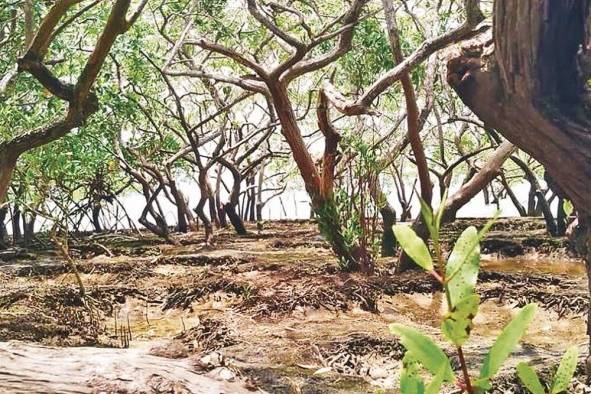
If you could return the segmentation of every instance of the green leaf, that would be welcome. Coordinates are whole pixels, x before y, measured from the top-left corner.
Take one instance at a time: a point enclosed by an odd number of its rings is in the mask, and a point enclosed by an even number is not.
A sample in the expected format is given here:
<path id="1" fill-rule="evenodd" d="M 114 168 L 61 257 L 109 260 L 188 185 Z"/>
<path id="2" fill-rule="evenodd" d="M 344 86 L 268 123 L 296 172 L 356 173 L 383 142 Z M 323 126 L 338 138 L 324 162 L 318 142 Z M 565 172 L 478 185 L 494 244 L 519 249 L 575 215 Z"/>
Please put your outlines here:
<path id="1" fill-rule="evenodd" d="M 425 394 L 438 394 L 440 393 L 440 389 L 444 381 L 445 375 L 445 368 L 441 368 L 439 372 L 435 375 L 434 379 L 427 385 L 425 392 Z"/>
<path id="2" fill-rule="evenodd" d="M 571 215 L 573 213 L 574 209 L 574 207 L 571 201 L 566 199 L 563 202 L 563 209 L 567 216 L 567 217 Z"/>
<path id="3" fill-rule="evenodd" d="M 480 383 L 482 388 L 486 388 L 489 380 L 497 373 L 501 366 L 513 350 L 527 329 L 533 318 L 537 310 L 537 305 L 532 303 L 522 308 L 516 316 L 505 327 L 489 351 L 481 368 L 479 381 L 486 381 Z"/>
<path id="4" fill-rule="evenodd" d="M 408 226 L 404 225 L 396 225 L 392 227 L 397 240 L 404 251 L 406 253 L 410 256 L 417 265 L 428 271 L 433 271 L 433 264 L 431 256 L 427 247 L 421 238 L 417 236 L 415 232 Z"/>
<path id="5" fill-rule="evenodd" d="M 469 337 L 472 326 L 472 321 L 478 310 L 480 299 L 479 295 L 473 295 L 464 298 L 458 302 L 448 314 L 444 318 L 441 328 L 442 332 L 446 338 L 456 346 L 462 346 Z"/>
<path id="6" fill-rule="evenodd" d="M 401 338 L 401 342 L 406 349 L 412 353 L 413 357 L 423 365 L 430 373 L 434 375 L 438 374 L 441 368 L 444 368 L 444 381 L 452 381 L 455 379 L 448 357 L 431 339 L 415 329 L 398 324 L 391 324 L 389 327 L 391 332 Z"/>
<path id="7" fill-rule="evenodd" d="M 526 388 L 533 394 L 545 394 L 544 388 L 541 383 L 535 370 L 526 363 L 522 362 L 516 366 L 518 376 L 521 381 Z"/>
<path id="8" fill-rule="evenodd" d="M 551 394 L 556 394 L 565 391 L 568 387 L 571 381 L 573 376 L 576 369 L 578 356 L 578 349 L 575 345 L 566 350 L 566 352 L 562 359 L 553 379 L 551 387 Z"/>
<path id="9" fill-rule="evenodd" d="M 402 361 L 403 363 L 403 369 L 400 378 L 400 388 L 402 394 L 423 394 L 425 391 L 425 386 L 423 380 L 420 376 L 420 362 L 414 357 L 410 351 L 407 351 Z"/>
<path id="10" fill-rule="evenodd" d="M 446 267 L 447 289 L 450 295 L 452 305 L 455 306 L 460 300 L 473 294 L 478 276 L 480 260 L 480 254 L 479 239 L 477 230 L 473 225 L 464 230 L 458 239 L 448 260 Z"/>

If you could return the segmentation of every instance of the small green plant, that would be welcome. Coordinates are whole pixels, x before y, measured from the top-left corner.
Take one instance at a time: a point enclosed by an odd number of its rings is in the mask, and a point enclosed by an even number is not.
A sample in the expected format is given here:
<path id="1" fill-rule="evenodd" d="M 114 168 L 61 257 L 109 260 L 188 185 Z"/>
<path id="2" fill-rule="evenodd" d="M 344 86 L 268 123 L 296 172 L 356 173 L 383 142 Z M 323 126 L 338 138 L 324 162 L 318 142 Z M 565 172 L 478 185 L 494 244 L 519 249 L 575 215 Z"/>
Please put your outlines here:
<path id="1" fill-rule="evenodd" d="M 517 375 L 525 387 L 533 394 L 557 394 L 566 391 L 575 372 L 577 364 L 578 354 L 578 349 L 575 345 L 568 349 L 563 357 L 553 378 L 549 391 L 546 391 L 534 369 L 526 363 L 522 362 L 517 365 Z"/>
<path id="2" fill-rule="evenodd" d="M 443 287 L 447 303 L 448 311 L 443 318 L 441 329 L 444 338 L 454 345 L 459 359 L 462 376 L 456 377 L 447 355 L 443 351 L 432 339 L 417 330 L 398 324 L 391 324 L 390 331 L 400 338 L 407 351 L 403 359 L 403 369 L 400 380 L 401 393 L 406 394 L 438 394 L 444 382 L 455 384 L 465 393 L 481 393 L 491 388 L 491 381 L 524 334 L 532 320 L 537 309 L 537 304 L 530 304 L 522 308 L 496 339 L 484 360 L 478 377 L 470 377 L 462 347 L 469 338 L 474 318 L 478 312 L 480 299 L 475 290 L 480 264 L 480 241 L 492 226 L 494 219 L 488 222 L 480 232 L 472 226 L 463 231 L 445 263 L 439 237 L 443 207 L 434 213 L 425 203 L 421 201 L 421 211 L 433 242 L 433 248 L 436 256 L 434 262 L 426 243 L 408 226 L 398 225 L 394 227 L 396 237 L 402 248 L 417 264 L 436 278 Z M 431 381 L 427 383 L 422 379 L 424 369 L 432 376 Z"/>

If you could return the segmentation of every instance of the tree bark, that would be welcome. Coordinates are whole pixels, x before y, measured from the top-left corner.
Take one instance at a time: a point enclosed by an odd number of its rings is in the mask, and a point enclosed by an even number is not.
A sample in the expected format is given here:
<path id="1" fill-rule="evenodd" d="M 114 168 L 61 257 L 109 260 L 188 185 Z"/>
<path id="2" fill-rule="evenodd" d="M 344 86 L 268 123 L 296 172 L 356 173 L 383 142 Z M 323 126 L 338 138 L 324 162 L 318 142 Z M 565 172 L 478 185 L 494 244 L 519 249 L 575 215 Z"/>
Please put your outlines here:
<path id="1" fill-rule="evenodd" d="M 3 206 L 5 207 L 0 208 L 0 249 L 6 247 L 6 243 L 8 236 L 8 234 L 5 221 L 8 213 L 8 206 Z"/>
<path id="2" fill-rule="evenodd" d="M 0 201 L 3 201 L 11 181 L 12 174 L 15 167 L 18 156 L 10 154 L 8 151 L 4 151 L 0 148 Z"/>
<path id="3" fill-rule="evenodd" d="M 591 212 L 591 117 L 588 108 L 588 94 L 586 83 L 589 78 L 588 70 L 582 67 L 590 59 L 589 1 L 573 0 L 496 0 L 494 7 L 494 32 L 491 41 L 486 36 L 448 61 L 448 81 L 464 102 L 489 127 L 493 128 L 544 165 L 545 169 L 574 204 L 580 216 L 588 223 Z M 587 271 L 591 281 L 591 260 L 587 249 Z M 591 334 L 591 315 L 588 321 L 588 333 Z M 591 233 L 587 233 L 587 244 L 591 243 Z"/>
<path id="4" fill-rule="evenodd" d="M 586 21 L 589 12 L 587 1 L 571 0 L 556 1 L 548 0 L 497 0 L 494 7 L 495 19 L 493 40 L 483 37 L 448 62 L 448 81 L 462 99 L 487 126 L 493 128 L 541 163 L 578 208 L 586 212 L 591 212 L 591 118 L 585 108 L 586 89 L 584 77 L 577 60 L 587 52 L 579 54 L 580 47 L 587 48 L 588 36 Z"/>
<path id="5" fill-rule="evenodd" d="M 49 92 L 54 96 L 69 103 L 67 113 L 61 118 L 49 125 L 41 127 L 7 141 L 0 142 L 0 201 L 4 200 L 17 159 L 23 153 L 56 140 L 64 136 L 76 127 L 82 126 L 88 118 L 98 110 L 98 99 L 95 93 L 91 92 L 92 87 L 117 37 L 126 32 L 135 21 L 147 2 L 142 2 L 132 17 L 128 20 L 126 16 L 130 5 L 130 0 L 118 0 L 113 4 L 106 24 L 97 42 L 75 84 L 65 83 L 55 76 L 43 62 L 49 46 L 58 31 L 57 25 L 70 8 L 81 0 L 55 2 L 42 21 L 35 36 L 28 30 L 26 40 L 31 41 L 26 52 L 18 61 L 18 72 L 27 71 Z"/>

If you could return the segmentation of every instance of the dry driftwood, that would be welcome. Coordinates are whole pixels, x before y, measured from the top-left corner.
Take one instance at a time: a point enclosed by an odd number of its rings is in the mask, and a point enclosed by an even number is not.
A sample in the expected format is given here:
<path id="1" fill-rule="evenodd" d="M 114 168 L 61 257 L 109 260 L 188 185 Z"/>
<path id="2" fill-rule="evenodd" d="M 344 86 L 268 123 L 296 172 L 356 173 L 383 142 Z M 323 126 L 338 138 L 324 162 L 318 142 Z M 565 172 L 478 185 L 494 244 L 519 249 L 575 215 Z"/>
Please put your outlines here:
<path id="1" fill-rule="evenodd" d="M 143 349 L 113 349 L 84 347 L 76 348 L 55 348 L 15 342 L 2 342 L 0 346 L 0 392 L 6 393 L 180 393 L 214 394 L 225 393 L 250 393 L 241 383 L 219 381 L 211 377 L 196 373 L 189 359 L 174 360 L 150 355 Z"/>

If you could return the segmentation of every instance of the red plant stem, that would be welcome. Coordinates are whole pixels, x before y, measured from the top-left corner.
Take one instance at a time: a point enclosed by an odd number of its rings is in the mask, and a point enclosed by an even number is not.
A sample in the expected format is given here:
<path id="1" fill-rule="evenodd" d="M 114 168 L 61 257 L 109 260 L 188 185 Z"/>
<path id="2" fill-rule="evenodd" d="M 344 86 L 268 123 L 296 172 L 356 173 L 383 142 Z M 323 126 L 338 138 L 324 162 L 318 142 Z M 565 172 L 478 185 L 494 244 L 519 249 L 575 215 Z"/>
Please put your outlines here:
<path id="1" fill-rule="evenodd" d="M 474 393 L 473 389 L 471 385 L 470 378 L 467 368 L 465 360 L 461 346 L 460 345 L 457 349 L 461 367 L 463 374 L 467 392 L 470 393 Z"/>

